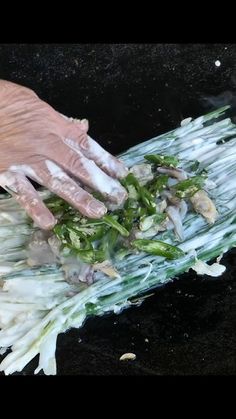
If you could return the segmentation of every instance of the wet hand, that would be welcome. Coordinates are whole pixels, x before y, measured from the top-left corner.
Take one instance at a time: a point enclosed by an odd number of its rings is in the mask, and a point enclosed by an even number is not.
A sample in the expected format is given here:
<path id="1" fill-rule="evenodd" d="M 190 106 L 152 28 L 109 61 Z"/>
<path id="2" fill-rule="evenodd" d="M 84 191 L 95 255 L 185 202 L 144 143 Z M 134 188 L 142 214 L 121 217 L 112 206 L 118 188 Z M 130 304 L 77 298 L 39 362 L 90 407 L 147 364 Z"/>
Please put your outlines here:
<path id="1" fill-rule="evenodd" d="M 63 116 L 42 100 L 32 90 L 0 79 L 0 185 L 14 196 L 15 198 L 37 225 L 43 229 L 51 229 L 57 222 L 43 202 L 38 193 L 27 178 L 31 179 L 44 186 L 76 208 L 84 215 L 90 218 L 101 218 L 107 210 L 104 204 L 93 197 L 84 187 L 88 187 L 92 190 L 100 192 L 104 197 L 112 202 L 120 204 L 126 199 L 127 195 L 126 191 L 117 180 L 128 174 L 124 164 L 106 151 L 88 135 L 88 121 L 69 118 Z"/>

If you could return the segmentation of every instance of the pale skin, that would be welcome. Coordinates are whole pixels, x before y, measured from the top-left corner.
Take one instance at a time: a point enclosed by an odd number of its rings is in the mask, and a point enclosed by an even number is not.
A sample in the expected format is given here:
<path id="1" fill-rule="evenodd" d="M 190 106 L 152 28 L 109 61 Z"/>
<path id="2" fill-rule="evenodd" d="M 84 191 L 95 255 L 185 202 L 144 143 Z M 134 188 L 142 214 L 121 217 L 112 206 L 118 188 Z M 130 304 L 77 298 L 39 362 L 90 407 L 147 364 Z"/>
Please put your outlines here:
<path id="1" fill-rule="evenodd" d="M 83 188 L 86 186 L 100 193 L 112 202 L 119 204 L 125 201 L 127 193 L 118 180 L 128 174 L 124 164 L 106 151 L 88 135 L 88 121 L 69 118 L 62 115 L 45 102 L 40 99 L 35 92 L 30 89 L 4 80 L 0 80 L 0 186 L 9 191 L 40 228 L 50 230 L 56 225 L 56 220 L 44 203 L 28 178 L 34 180 L 65 200 L 87 217 L 92 218 L 101 218 L 107 210 L 104 204 L 95 198 Z"/>

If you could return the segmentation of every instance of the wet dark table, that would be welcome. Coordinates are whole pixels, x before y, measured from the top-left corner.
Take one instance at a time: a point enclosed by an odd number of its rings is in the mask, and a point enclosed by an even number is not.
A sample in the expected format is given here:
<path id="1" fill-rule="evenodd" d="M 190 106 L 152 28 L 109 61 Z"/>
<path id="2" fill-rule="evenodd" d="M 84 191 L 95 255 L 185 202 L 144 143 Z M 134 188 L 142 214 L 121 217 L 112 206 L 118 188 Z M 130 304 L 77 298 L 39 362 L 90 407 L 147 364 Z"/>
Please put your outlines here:
<path id="1" fill-rule="evenodd" d="M 88 45 L 0 45 L 0 78 L 14 81 L 32 88 L 44 99 L 62 113 L 75 117 L 87 117 L 90 122 L 90 134 L 115 155 L 132 145 L 176 127 L 183 118 L 190 116 L 196 117 L 218 106 L 230 103 L 235 109 L 236 73 L 236 45 L 224 44 L 159 44 L 117 44 L 92 44 Z M 198 277 L 192 272 L 183 275 L 178 279 L 157 290 L 139 307 L 131 308 L 121 314 L 89 319 L 82 329 L 70 331 L 58 338 L 57 355 L 58 375 L 160 375 L 191 374 L 222 374 L 231 375 L 236 373 L 236 280 L 236 251 L 232 250 L 221 260 L 228 268 L 221 278 Z M 119 357 L 126 352 L 135 352 L 136 361 L 120 363 Z M 24 374 L 31 375 L 36 365 L 35 359 L 24 369 Z"/>

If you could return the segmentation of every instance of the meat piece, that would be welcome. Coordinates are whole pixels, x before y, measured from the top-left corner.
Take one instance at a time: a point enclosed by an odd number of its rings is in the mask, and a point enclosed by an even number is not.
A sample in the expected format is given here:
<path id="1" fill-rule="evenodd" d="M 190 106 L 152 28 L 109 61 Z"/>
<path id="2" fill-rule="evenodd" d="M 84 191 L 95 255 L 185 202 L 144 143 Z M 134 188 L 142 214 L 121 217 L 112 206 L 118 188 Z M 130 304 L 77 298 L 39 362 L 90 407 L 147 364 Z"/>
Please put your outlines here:
<path id="1" fill-rule="evenodd" d="M 134 165 L 130 170 L 130 171 L 139 181 L 140 185 L 144 185 L 148 182 L 152 180 L 154 177 L 153 172 L 152 174 L 152 169 L 150 164 L 148 164 L 142 163 L 144 164 Z"/>
<path id="2" fill-rule="evenodd" d="M 75 257 L 67 257 L 62 265 L 62 269 L 65 275 L 65 279 L 70 283 L 75 283 L 84 282 L 88 284 L 89 285 L 93 283 L 94 271 L 93 266 L 80 261 Z"/>
<path id="3" fill-rule="evenodd" d="M 166 174 L 177 179 L 181 181 L 181 180 L 185 180 L 187 179 L 187 175 L 185 171 L 182 169 L 163 167 L 158 167 L 157 170 L 159 173 Z"/>
<path id="4" fill-rule="evenodd" d="M 41 266 L 47 264 L 52 264 L 56 263 L 57 259 L 56 255 L 52 252 L 51 248 L 48 242 L 48 239 L 52 233 L 48 231 L 38 230 L 32 235 L 32 236 L 27 249 L 27 255 L 28 257 L 27 262 L 29 266 Z"/>
<path id="5" fill-rule="evenodd" d="M 174 224 L 174 228 L 177 238 L 182 241 L 184 238 L 183 230 L 182 221 L 178 207 L 170 206 L 168 208 L 167 206 L 166 212 L 169 218 L 172 222 Z"/>
<path id="6" fill-rule="evenodd" d="M 204 190 L 200 190 L 194 194 L 190 199 L 191 202 L 195 211 L 201 214 L 206 219 L 209 224 L 214 224 L 217 218 L 218 214 L 218 213 L 214 204 L 207 194 Z"/>

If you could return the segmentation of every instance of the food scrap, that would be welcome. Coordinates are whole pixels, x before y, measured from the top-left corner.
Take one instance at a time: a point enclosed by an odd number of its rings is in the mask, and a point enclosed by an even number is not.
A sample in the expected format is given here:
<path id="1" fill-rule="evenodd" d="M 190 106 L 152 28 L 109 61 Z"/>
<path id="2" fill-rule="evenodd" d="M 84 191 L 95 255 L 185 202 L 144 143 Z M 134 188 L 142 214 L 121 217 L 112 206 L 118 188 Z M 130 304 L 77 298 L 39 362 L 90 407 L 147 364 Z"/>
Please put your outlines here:
<path id="1" fill-rule="evenodd" d="M 136 359 L 136 355 L 133 353 L 126 353 L 122 355 L 119 360 L 121 361 L 125 361 L 132 360 L 132 361 Z"/>

